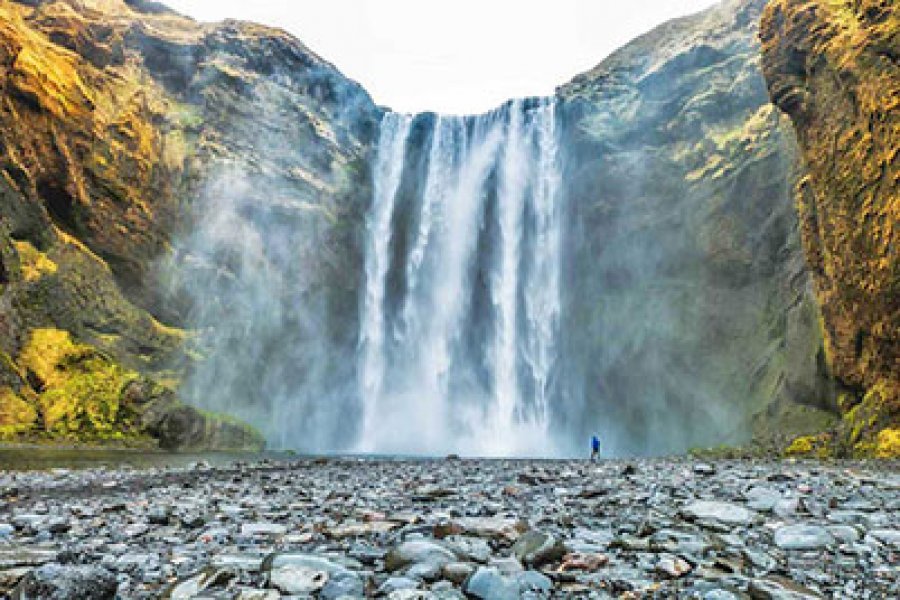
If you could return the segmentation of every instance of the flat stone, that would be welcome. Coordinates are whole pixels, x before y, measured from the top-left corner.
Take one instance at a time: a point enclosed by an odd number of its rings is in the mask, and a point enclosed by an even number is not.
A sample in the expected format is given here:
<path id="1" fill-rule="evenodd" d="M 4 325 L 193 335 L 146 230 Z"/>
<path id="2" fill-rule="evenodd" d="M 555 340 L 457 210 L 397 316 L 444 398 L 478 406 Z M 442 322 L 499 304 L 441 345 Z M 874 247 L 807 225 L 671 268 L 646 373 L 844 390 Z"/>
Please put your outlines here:
<path id="1" fill-rule="evenodd" d="M 269 523 L 246 523 L 241 526 L 240 532 L 242 536 L 247 537 L 263 536 L 264 537 L 276 537 L 284 535 L 287 531 L 287 527 L 281 524 Z"/>
<path id="2" fill-rule="evenodd" d="M 558 561 L 566 554 L 565 546 L 555 537 L 551 534 L 536 530 L 532 530 L 523 534 L 514 544 L 512 550 L 514 556 L 523 564 L 533 567 L 539 567 L 545 564 Z"/>
<path id="3" fill-rule="evenodd" d="M 378 593 L 382 595 L 387 595 L 399 590 L 415 590 L 420 587 L 420 583 L 413 579 L 406 577 L 399 577 L 395 576 L 387 579 L 378 589 Z"/>
<path id="4" fill-rule="evenodd" d="M 873 537 L 880 542 L 900 549 L 900 530 L 896 529 L 875 529 L 867 532 Z"/>
<path id="5" fill-rule="evenodd" d="M 315 569 L 299 565 L 284 565 L 271 569 L 269 577 L 269 582 L 271 586 L 286 594 L 310 594 L 318 591 L 325 587 L 329 579 L 329 574 L 326 570 Z"/>
<path id="6" fill-rule="evenodd" d="M 761 512 L 771 512 L 776 504 L 782 499 L 782 495 L 776 490 L 766 487 L 756 486 L 747 491 L 744 495 L 747 505 L 749 509 Z"/>
<path id="7" fill-rule="evenodd" d="M 774 543 L 780 548 L 786 550 L 814 550 L 826 547 L 834 543 L 834 537 L 823 527 L 815 525 L 797 524 L 794 524 L 781 527 L 774 532 Z"/>
<path id="8" fill-rule="evenodd" d="M 758 579 L 750 582 L 748 590 L 751 598 L 755 600 L 819 600 L 821 596 L 792 582 L 769 579 Z"/>
<path id="9" fill-rule="evenodd" d="M 516 519 L 511 518 L 489 517 L 466 517 L 455 520 L 453 523 L 458 529 L 460 533 L 479 537 L 499 540 L 514 541 L 522 534 L 524 529 L 521 523 Z"/>
<path id="10" fill-rule="evenodd" d="M 19 567 L 31 567 L 53 562 L 58 555 L 57 551 L 51 549 L 35 547 L 13 546 L 11 547 L 0 547 L 0 569 L 7 569 Z"/>
<path id="11" fill-rule="evenodd" d="M 499 570 L 493 567 L 479 567 L 476 571 L 464 584 L 464 591 L 470 597 L 482 600 L 519 600 L 520 596 L 519 591 L 520 587 L 518 583 L 500 574 Z"/>
<path id="12" fill-rule="evenodd" d="M 445 546 L 436 541 L 422 540 L 406 540 L 385 555 L 385 568 L 391 572 L 401 569 L 410 564 L 428 562 L 440 566 L 456 560 L 456 555 Z"/>
<path id="13" fill-rule="evenodd" d="M 469 563 L 457 562 L 451 562 L 443 566 L 442 575 L 445 579 L 455 584 L 460 585 L 475 571 L 475 567 Z"/>
<path id="14" fill-rule="evenodd" d="M 663 556 L 654 567 L 655 571 L 669 578 L 677 579 L 691 572 L 692 569 L 689 563 L 679 557 L 673 556 Z"/>
<path id="15" fill-rule="evenodd" d="M 705 521 L 713 521 L 729 525 L 747 525 L 754 520 L 755 514 L 749 510 L 739 505 L 726 502 L 701 500 L 693 502 L 681 509 L 681 513 L 686 517 L 692 520 Z"/>

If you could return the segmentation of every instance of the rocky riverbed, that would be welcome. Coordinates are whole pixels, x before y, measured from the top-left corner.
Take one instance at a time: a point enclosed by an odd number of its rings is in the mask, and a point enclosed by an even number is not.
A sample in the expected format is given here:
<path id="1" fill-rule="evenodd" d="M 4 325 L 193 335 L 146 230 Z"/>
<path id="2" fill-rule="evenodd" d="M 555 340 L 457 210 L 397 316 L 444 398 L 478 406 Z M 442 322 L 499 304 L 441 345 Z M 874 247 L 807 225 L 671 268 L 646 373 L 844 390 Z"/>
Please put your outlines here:
<path id="1" fill-rule="evenodd" d="M 888 598 L 900 595 L 900 477 L 896 464 L 654 461 L 629 462 L 311 459 L 141 469 L 109 468 L 12 473 L 0 475 L 0 588 L 5 598 L 216 598 L 241 599 L 386 597 L 390 599 L 679 597 L 718 600 L 733 598 Z"/>

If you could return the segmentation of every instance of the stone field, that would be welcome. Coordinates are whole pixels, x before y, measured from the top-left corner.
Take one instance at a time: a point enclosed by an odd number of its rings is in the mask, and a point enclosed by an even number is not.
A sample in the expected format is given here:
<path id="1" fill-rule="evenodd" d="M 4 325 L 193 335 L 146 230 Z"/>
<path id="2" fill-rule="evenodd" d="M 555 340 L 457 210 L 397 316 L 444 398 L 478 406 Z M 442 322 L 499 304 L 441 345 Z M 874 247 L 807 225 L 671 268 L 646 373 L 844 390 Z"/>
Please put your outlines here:
<path id="1" fill-rule="evenodd" d="M 61 469 L 0 474 L 0 596 L 20 598 L 189 598 L 263 600 L 283 598 L 497 599 L 514 598 L 700 598 L 705 599 L 894 598 L 900 596 L 900 473 L 893 463 L 699 462 L 686 459 L 617 461 L 435 460 L 382 460 L 351 458 L 240 461 L 215 467 L 203 462 L 186 467 Z"/>

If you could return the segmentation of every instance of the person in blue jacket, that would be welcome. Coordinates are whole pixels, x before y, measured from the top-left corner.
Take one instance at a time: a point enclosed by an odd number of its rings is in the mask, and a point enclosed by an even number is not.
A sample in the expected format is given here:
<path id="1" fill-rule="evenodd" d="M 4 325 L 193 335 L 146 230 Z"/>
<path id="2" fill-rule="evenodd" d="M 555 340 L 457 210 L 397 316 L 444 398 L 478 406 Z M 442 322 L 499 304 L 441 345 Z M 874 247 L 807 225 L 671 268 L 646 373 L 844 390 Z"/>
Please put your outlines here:
<path id="1" fill-rule="evenodd" d="M 594 435 L 591 440 L 591 461 L 595 461 L 599 456 L 600 446 L 600 442 L 598 436 Z"/>

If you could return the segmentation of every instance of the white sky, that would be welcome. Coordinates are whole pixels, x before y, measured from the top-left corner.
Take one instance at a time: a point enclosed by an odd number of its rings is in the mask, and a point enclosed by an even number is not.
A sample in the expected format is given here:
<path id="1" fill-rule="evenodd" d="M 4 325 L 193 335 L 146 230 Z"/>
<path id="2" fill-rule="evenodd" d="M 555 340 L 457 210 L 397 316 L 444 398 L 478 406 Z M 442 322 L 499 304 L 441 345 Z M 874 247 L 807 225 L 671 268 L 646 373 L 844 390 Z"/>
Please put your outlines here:
<path id="1" fill-rule="evenodd" d="M 473 113 L 486 111 L 510 98 L 548 94 L 575 75 L 594 66 L 614 50 L 640 34 L 673 17 L 695 12 L 717 2 L 708 0 L 374 0 L 162 0 L 175 9 L 203 21 L 237 18 L 281 27 L 296 35 L 310 48 L 364 86 L 378 103 L 400 111 L 416 112 L 430 110 L 447 113 Z"/>

